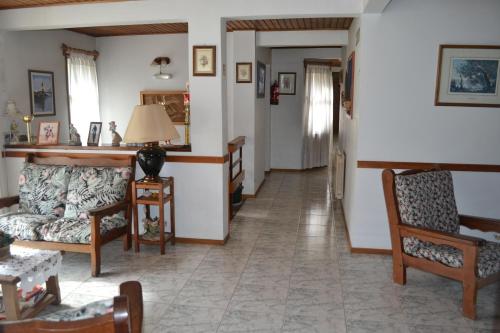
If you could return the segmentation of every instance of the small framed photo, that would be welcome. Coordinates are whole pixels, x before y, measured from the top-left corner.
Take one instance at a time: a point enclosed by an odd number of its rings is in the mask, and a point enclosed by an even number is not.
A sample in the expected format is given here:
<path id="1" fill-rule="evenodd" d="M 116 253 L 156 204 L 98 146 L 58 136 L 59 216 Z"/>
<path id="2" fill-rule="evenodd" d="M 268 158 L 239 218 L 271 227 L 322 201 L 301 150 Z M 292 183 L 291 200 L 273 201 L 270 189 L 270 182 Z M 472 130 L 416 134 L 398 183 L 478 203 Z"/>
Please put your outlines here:
<path id="1" fill-rule="evenodd" d="M 29 78 L 30 99 L 31 111 L 32 116 L 50 116 L 56 114 L 55 104 L 54 83 L 54 73 L 48 71 L 28 70 Z"/>
<path id="2" fill-rule="evenodd" d="M 87 141 L 87 145 L 90 146 L 98 146 L 99 143 L 102 126 L 102 122 L 91 122 L 90 124 L 88 137 Z"/>
<path id="3" fill-rule="evenodd" d="M 440 45 L 439 52 L 436 87 L 435 102 L 436 106 L 490 107 L 500 107 L 500 93 L 498 76 L 500 75 L 500 46 L 488 45 Z"/>
<path id="4" fill-rule="evenodd" d="M 236 63 L 236 82 L 239 83 L 252 83 L 252 63 L 250 62 L 242 62 L 240 63 Z"/>
<path id="5" fill-rule="evenodd" d="M 216 46 L 193 46 L 193 76 L 216 76 Z"/>
<path id="6" fill-rule="evenodd" d="M 256 90 L 257 98 L 264 98 L 265 96 L 265 91 L 266 71 L 266 67 L 265 63 L 257 62 L 257 74 L 256 72 L 257 79 Z"/>
<path id="7" fill-rule="evenodd" d="M 39 123 L 37 138 L 37 145 L 57 145 L 59 142 L 59 121 L 43 121 Z"/>
<path id="8" fill-rule="evenodd" d="M 282 95 L 295 95 L 296 93 L 296 73 L 286 72 L 279 72 L 278 74 L 279 90 L 279 94 Z"/>

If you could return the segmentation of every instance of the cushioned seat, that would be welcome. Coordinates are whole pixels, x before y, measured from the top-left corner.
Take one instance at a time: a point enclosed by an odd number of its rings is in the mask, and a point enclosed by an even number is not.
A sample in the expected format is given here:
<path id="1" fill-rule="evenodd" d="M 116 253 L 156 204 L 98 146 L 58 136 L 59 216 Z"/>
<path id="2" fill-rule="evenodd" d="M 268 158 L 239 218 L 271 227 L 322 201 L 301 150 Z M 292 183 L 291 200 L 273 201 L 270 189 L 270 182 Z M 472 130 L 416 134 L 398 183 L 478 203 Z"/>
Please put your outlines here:
<path id="1" fill-rule="evenodd" d="M 24 240 L 40 240 L 41 238 L 38 229 L 42 226 L 55 220 L 56 218 L 52 216 L 23 213 L 8 213 L 6 214 L 0 215 L 0 230 L 5 233 L 11 235 L 17 239 Z"/>
<path id="2" fill-rule="evenodd" d="M 405 237 L 403 240 L 404 253 L 415 257 L 428 259 L 432 261 L 439 262 L 447 266 L 457 268 L 463 267 L 463 254 L 461 250 L 447 245 L 439 245 L 419 240 L 413 237 Z M 479 252 L 477 266 L 478 276 L 484 278 L 494 274 L 500 272 L 500 243 L 490 242 L 486 242 L 485 244 L 479 247 Z"/>
<path id="3" fill-rule="evenodd" d="M 45 315 L 37 317 L 37 319 L 49 321 L 73 321 L 85 319 L 89 319 L 99 317 L 109 313 L 113 312 L 113 299 L 107 299 L 109 300 L 104 300 L 93 302 L 78 308 L 74 308 L 63 310 L 58 311 Z"/>
<path id="4" fill-rule="evenodd" d="M 90 244 L 91 240 L 91 232 L 90 221 L 89 219 L 67 218 L 61 218 L 49 223 L 44 224 L 37 230 L 42 240 L 47 241 L 69 243 L 73 243 Z M 100 226 L 100 231 L 101 235 L 105 234 L 109 231 L 118 228 L 126 226 L 128 222 L 123 216 L 122 214 L 117 214 L 110 217 L 103 217 Z"/>

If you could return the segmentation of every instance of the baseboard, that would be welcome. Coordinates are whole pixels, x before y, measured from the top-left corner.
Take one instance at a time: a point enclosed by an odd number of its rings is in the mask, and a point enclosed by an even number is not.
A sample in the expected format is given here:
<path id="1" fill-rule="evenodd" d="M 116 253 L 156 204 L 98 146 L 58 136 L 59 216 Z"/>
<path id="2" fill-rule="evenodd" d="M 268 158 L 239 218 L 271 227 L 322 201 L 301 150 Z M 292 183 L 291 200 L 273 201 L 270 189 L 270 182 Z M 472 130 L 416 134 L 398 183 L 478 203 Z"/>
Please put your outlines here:
<path id="1" fill-rule="evenodd" d="M 266 179 L 264 178 L 257 189 L 257 190 L 254 195 L 250 194 L 242 194 L 242 198 L 245 199 L 255 199 L 257 196 L 259 192 L 264 184 Z"/>
<path id="2" fill-rule="evenodd" d="M 225 238 L 224 240 L 203 239 L 193 238 L 176 237 L 175 240 L 176 242 L 186 244 L 194 244 L 215 245 L 225 245 L 229 238 L 229 233 Z"/>
<path id="3" fill-rule="evenodd" d="M 347 223 L 344 223 L 348 245 L 350 253 L 357 254 L 367 254 L 388 255 L 392 255 L 392 250 L 387 249 L 365 248 L 352 247 L 352 243 L 351 243 L 349 231 L 347 227 Z M 342 204 L 341 207 L 342 213 L 344 217 L 344 222 L 345 220 L 345 214 L 344 209 Z"/>
<path id="4" fill-rule="evenodd" d="M 281 168 L 271 168 L 269 172 L 302 172 L 306 170 L 307 169 L 297 169 Z"/>

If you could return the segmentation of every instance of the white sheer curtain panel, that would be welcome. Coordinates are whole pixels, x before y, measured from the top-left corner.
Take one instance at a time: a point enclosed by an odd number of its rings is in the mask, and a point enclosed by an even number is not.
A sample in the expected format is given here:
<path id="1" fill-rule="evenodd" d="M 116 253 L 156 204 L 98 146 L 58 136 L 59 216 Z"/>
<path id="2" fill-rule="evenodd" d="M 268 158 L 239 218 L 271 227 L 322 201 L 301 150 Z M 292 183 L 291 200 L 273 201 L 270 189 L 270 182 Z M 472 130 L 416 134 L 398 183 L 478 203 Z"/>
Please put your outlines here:
<path id="1" fill-rule="evenodd" d="M 303 113 L 303 131 L 304 135 L 303 142 L 303 153 L 302 164 L 304 168 L 309 168 L 325 166 L 329 164 L 329 150 L 330 140 L 333 118 L 333 83 L 331 67 L 324 65 L 307 65 L 306 70 L 305 95 Z"/>
<path id="2" fill-rule="evenodd" d="M 90 122 L 100 122 L 98 83 L 97 76 L 96 63 L 93 56 L 75 52 L 71 52 L 67 59 L 68 79 L 69 104 L 70 108 L 70 120 L 80 134 L 82 143 L 85 144 L 87 140 Z"/>

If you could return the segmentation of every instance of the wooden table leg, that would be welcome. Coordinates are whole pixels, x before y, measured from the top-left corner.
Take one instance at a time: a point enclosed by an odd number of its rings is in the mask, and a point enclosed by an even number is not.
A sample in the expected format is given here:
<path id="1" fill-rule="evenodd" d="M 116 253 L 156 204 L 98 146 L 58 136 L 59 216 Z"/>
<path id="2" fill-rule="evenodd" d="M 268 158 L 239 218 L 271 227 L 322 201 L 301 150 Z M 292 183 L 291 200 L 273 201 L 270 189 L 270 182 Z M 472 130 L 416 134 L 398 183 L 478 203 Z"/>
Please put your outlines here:
<path id="1" fill-rule="evenodd" d="M 6 314 L 6 320 L 21 320 L 21 310 L 19 304 L 17 289 L 17 283 L 2 283 L 3 301 Z"/>
<path id="2" fill-rule="evenodd" d="M 135 182 L 132 182 L 132 203 L 133 219 L 133 223 L 134 227 L 133 230 L 134 236 L 133 234 L 134 242 L 134 249 L 136 253 L 140 252 L 139 235 L 138 215 L 137 196 L 137 190 L 135 184 Z"/>
<path id="3" fill-rule="evenodd" d="M 57 305 L 61 303 L 61 297 L 59 283 L 58 279 L 58 275 L 54 275 L 56 276 L 50 276 L 48 280 L 46 281 L 46 285 L 47 293 L 48 293 L 52 294 L 55 298 L 54 302 L 51 304 L 53 304 Z"/>

